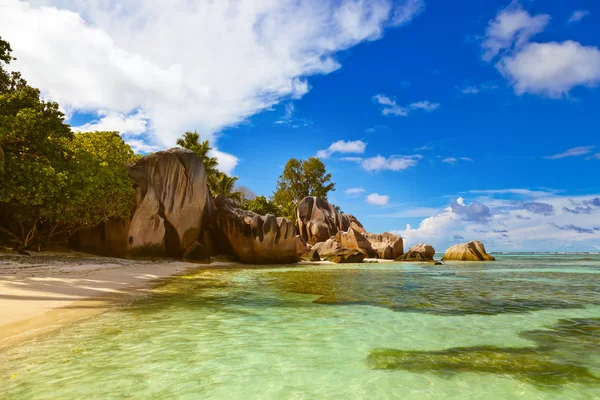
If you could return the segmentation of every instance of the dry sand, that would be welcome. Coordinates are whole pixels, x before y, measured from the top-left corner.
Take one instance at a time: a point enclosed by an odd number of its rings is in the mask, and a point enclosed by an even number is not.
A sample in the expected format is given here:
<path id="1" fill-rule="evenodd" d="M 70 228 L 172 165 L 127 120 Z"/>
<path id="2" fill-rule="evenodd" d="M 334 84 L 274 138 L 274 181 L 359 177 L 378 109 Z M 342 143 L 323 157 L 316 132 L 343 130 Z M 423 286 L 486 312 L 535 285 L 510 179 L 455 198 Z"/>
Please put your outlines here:
<path id="1" fill-rule="evenodd" d="M 161 278 L 174 275 L 188 273 L 195 269 L 231 266 L 236 265 L 231 263 L 213 263 L 209 265 L 187 263 L 168 260 L 152 261 L 129 260 L 91 256 L 79 253 L 49 253 L 35 254 L 31 256 L 0 254 L 0 349 L 51 331 L 69 323 L 98 314 L 117 304 L 128 301 L 134 296 L 144 294 Z"/>

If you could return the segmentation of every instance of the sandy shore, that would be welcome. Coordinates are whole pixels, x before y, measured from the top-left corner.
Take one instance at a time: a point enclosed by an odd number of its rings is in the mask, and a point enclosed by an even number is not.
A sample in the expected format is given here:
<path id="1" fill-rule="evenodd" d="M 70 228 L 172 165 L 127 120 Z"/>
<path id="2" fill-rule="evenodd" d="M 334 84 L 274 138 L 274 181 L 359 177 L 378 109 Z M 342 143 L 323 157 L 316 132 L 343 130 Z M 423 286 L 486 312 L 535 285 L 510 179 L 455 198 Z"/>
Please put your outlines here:
<path id="1" fill-rule="evenodd" d="M 214 262 L 210 264 L 196 264 L 169 260 L 151 261 L 130 260 L 95 256 L 74 252 L 64 253 L 55 253 L 46 252 L 29 256 L 0 253 L 0 350 L 59 328 L 67 324 L 99 314 L 116 305 L 130 301 L 133 297 L 147 293 L 161 278 L 186 273 L 205 268 L 253 268 L 251 266 L 227 262 Z M 298 264 L 333 264 L 325 261 L 314 263 L 302 262 Z M 386 262 L 383 260 L 368 260 L 372 262 Z M 254 266 L 260 268 L 265 266 Z"/>
<path id="2" fill-rule="evenodd" d="M 51 331 L 69 323 L 98 314 L 117 304 L 129 301 L 133 296 L 145 294 L 159 279 L 174 275 L 188 273 L 196 269 L 230 266 L 236 265 L 229 263 L 213 263 L 208 265 L 188 263 L 167 260 L 155 261 L 128 260 L 91 256 L 78 253 L 58 254 L 44 253 L 39 255 L 27 256 L 0 254 L 0 349 L 8 347 L 20 342 Z"/>

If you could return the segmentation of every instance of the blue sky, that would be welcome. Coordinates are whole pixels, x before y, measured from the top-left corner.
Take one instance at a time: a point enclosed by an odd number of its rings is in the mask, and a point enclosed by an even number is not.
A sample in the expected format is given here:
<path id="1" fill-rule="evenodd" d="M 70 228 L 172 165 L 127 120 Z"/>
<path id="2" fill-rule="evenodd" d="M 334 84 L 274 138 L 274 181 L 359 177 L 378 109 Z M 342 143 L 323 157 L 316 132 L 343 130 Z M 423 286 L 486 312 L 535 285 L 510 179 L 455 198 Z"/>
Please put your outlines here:
<path id="1" fill-rule="evenodd" d="M 397 2 L 382 0 L 365 3 L 343 1 L 301 2 L 294 5 L 268 2 L 229 3 L 227 7 L 198 3 L 192 12 L 182 2 L 158 17 L 142 0 L 134 10 L 114 1 L 107 8 L 93 2 L 83 5 L 70 2 L 0 0 L 16 16 L 0 34 L 14 44 L 17 68 L 48 97 L 59 101 L 70 117 L 70 123 L 81 130 L 118 129 L 137 150 L 150 151 L 171 146 L 182 131 L 196 129 L 213 143 L 224 170 L 239 176 L 239 182 L 259 194 L 270 195 L 286 160 L 320 155 L 338 188 L 329 199 L 360 219 L 370 232 L 393 231 L 403 235 L 408 245 L 426 241 L 442 251 L 455 242 L 481 239 L 491 251 L 600 251 L 600 139 L 598 110 L 600 106 L 600 3 L 592 1 L 464 1 L 458 2 L 409 0 Z M 50 37 L 38 49 L 24 35 Z M 174 26 L 151 22 L 161 19 L 180 22 Z M 114 22 L 117 15 L 127 28 Z"/>

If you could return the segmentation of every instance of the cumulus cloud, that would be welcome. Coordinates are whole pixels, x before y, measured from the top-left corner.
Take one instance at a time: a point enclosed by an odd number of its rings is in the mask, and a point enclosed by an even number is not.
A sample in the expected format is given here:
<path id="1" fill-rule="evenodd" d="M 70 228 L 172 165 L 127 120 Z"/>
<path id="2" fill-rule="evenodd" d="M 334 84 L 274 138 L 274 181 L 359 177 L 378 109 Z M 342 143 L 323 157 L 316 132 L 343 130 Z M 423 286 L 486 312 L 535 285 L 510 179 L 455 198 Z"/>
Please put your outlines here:
<path id="1" fill-rule="evenodd" d="M 512 84 L 517 94 L 531 93 L 554 98 L 559 98 L 568 94 L 572 88 L 577 86 L 596 87 L 600 82 L 600 50 L 594 46 L 584 46 L 577 42 L 568 40 L 564 42 L 536 43 L 530 43 L 517 53 L 511 56 L 504 57 L 497 66 L 499 70 Z"/>
<path id="2" fill-rule="evenodd" d="M 594 46 L 586 46 L 574 41 L 536 43 L 529 41 L 533 36 L 543 31 L 551 19 L 548 15 L 542 14 L 533 16 L 521 7 L 519 3 L 513 2 L 505 9 L 500 11 L 496 17 L 489 23 L 482 41 L 483 59 L 490 62 L 499 56 L 499 60 L 495 64 L 498 71 L 509 81 L 517 95 L 528 93 L 554 98 L 560 98 L 567 95 L 571 89 L 577 86 L 594 87 L 600 83 L 600 50 Z"/>
<path id="3" fill-rule="evenodd" d="M 381 109 L 382 115 L 387 116 L 408 116 L 411 111 L 416 110 L 423 110 L 429 112 L 433 111 L 441 105 L 437 103 L 430 102 L 426 100 L 412 103 L 407 106 L 401 106 L 396 103 L 396 101 L 387 96 L 383 94 L 378 94 L 373 97 L 374 101 L 383 106 Z"/>
<path id="4" fill-rule="evenodd" d="M 104 110 L 100 110 L 98 113 L 99 119 L 95 120 L 74 128 L 74 130 L 83 132 L 100 131 L 117 131 L 125 135 L 131 135 L 136 136 L 146 132 L 148 125 L 148 119 L 141 109 L 128 115 L 124 113 Z"/>
<path id="5" fill-rule="evenodd" d="M 600 196 L 566 196 L 546 191 L 546 196 L 530 202 L 519 200 L 508 200 L 495 197 L 489 197 L 485 204 L 476 200 L 470 202 L 460 197 L 444 209 L 422 220 L 418 227 L 407 225 L 406 229 L 395 232 L 404 237 L 408 246 L 422 242 L 431 243 L 434 247 L 445 248 L 455 243 L 459 236 L 467 240 L 482 240 L 488 249 L 499 251 L 523 250 L 534 251 L 563 251 L 567 245 L 574 246 L 570 250 L 589 251 L 600 244 Z M 564 211 L 563 207 L 574 205 L 589 205 L 592 209 L 591 214 L 578 215 Z M 501 190 L 496 190 L 493 196 L 504 196 Z M 505 189 L 511 192 L 518 189 Z M 530 189 L 524 189 L 525 194 Z M 524 210 L 528 215 L 523 215 Z"/>
<path id="6" fill-rule="evenodd" d="M 214 145 L 220 131 L 284 100 L 300 98 L 310 90 L 306 76 L 331 73 L 341 67 L 334 54 L 363 42 L 380 39 L 386 29 L 406 24 L 424 9 L 422 0 L 379 0 L 359 2 L 353 0 L 293 1 L 288 2 L 243 0 L 235 2 L 217 1 L 209 2 L 181 1 L 168 7 L 158 7 L 156 1 L 142 0 L 131 2 L 45 0 L 0 0 L 0 24 L 3 38 L 10 42 L 18 59 L 13 65 L 32 85 L 40 88 L 45 97 L 59 102 L 65 109 L 94 113 L 100 110 L 127 116 L 140 110 L 147 119 L 149 145 L 172 146 L 183 132 L 196 130 Z"/>
<path id="7" fill-rule="evenodd" d="M 578 147 L 570 148 L 564 152 L 549 156 L 545 157 L 545 158 L 553 160 L 558 159 L 560 159 L 568 157 L 580 156 L 588 154 L 592 152 L 595 147 L 596 146 L 580 146 Z"/>
<path id="8" fill-rule="evenodd" d="M 322 158 L 327 158 L 335 153 L 352 154 L 361 154 L 365 152 L 366 147 L 366 143 L 360 140 L 352 141 L 348 141 L 340 140 L 331 144 L 327 149 L 323 150 L 319 150 L 317 153 L 317 157 Z"/>
<path id="9" fill-rule="evenodd" d="M 390 197 L 387 195 L 380 195 L 377 193 L 372 193 L 367 196 L 365 200 L 368 204 L 382 206 L 388 205 Z"/>
<path id="10" fill-rule="evenodd" d="M 365 192 L 365 189 L 361 187 L 357 187 L 359 188 L 349 188 L 344 191 L 345 195 L 348 197 L 357 197 L 361 195 L 361 194 Z"/>
<path id="11" fill-rule="evenodd" d="M 484 52 L 482 56 L 484 60 L 490 61 L 502 51 L 520 47 L 526 43 L 531 37 L 543 31 L 550 20 L 550 16 L 545 14 L 532 16 L 517 3 L 512 2 L 511 5 L 497 14 L 496 18 L 489 22 L 483 39 L 482 46 Z"/>
<path id="12" fill-rule="evenodd" d="M 567 21 L 568 24 L 570 24 L 578 22 L 590 14 L 591 13 L 587 10 L 576 10 L 572 14 Z"/>
<path id="13" fill-rule="evenodd" d="M 416 166 L 422 157 L 421 155 L 401 156 L 392 156 L 387 158 L 380 155 L 374 157 L 363 159 L 359 161 L 362 168 L 367 171 L 372 172 L 376 172 L 385 170 L 396 171 L 401 171 Z"/>

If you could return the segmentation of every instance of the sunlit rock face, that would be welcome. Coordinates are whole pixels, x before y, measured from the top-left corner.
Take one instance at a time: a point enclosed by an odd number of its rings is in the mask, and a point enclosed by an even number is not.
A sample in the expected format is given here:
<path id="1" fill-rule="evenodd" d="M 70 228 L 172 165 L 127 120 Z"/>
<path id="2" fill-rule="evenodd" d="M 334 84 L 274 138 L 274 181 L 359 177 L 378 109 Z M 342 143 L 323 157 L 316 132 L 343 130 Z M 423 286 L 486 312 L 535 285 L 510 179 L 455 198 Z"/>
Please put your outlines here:
<path id="1" fill-rule="evenodd" d="M 411 247 L 408 252 L 395 259 L 397 261 L 411 261 L 415 262 L 424 261 L 434 261 L 435 249 L 430 245 L 421 243 Z"/>
<path id="2" fill-rule="evenodd" d="M 131 219 L 113 220 L 103 223 L 92 229 L 79 232 L 70 244 L 77 249 L 96 254 L 124 257 L 191 257 L 205 257 L 199 241 L 207 221 L 210 205 L 206 171 L 200 158 L 193 151 L 177 148 L 150 154 L 127 166 L 135 189 L 136 206 L 132 213 Z"/>
<path id="3" fill-rule="evenodd" d="M 472 242 L 454 245 L 447 249 L 442 260 L 445 261 L 493 261 L 496 259 L 487 253 L 483 244 L 478 241 L 470 241 Z"/>
<path id="4" fill-rule="evenodd" d="M 333 205 L 321 198 L 310 196 L 300 201 L 297 212 L 297 220 L 300 234 L 307 243 L 312 244 L 326 241 L 340 231 L 346 231 L 351 228 L 361 233 L 367 233 L 362 225 L 354 216 L 336 211 Z"/>
<path id="5" fill-rule="evenodd" d="M 372 257 L 376 257 L 376 253 L 371 244 L 364 235 L 360 232 L 351 228 L 346 232 L 342 231 L 338 231 L 335 235 L 334 240 L 339 243 L 341 247 L 346 248 L 359 250 L 366 254 L 367 256 Z"/>
<path id="6" fill-rule="evenodd" d="M 219 195 L 215 200 L 215 207 L 212 218 L 212 227 L 213 239 L 220 247 L 219 251 L 232 252 L 242 263 L 255 264 L 288 263 L 298 262 L 298 244 L 294 224 L 290 221 L 284 218 L 271 215 L 261 216 L 252 212 L 237 209 L 231 200 Z"/>
<path id="7" fill-rule="evenodd" d="M 343 247 L 335 240 L 332 238 L 326 241 L 315 244 L 312 248 L 312 250 L 318 252 L 321 258 L 334 263 L 361 263 L 367 255 L 362 251 L 355 249 Z"/>
<path id="8" fill-rule="evenodd" d="M 380 234 L 376 234 L 368 233 L 364 235 L 370 244 L 373 250 L 373 257 L 392 260 L 395 259 L 403 254 L 403 240 L 400 236 L 387 232 Z"/>

